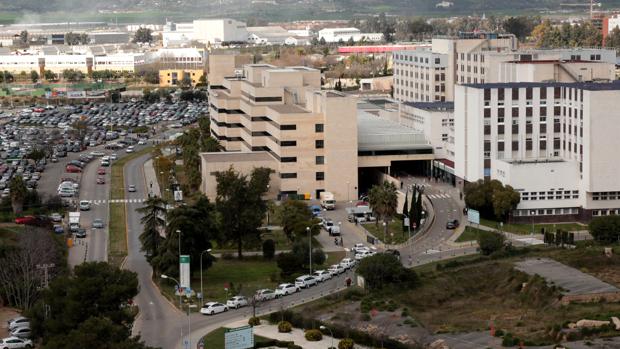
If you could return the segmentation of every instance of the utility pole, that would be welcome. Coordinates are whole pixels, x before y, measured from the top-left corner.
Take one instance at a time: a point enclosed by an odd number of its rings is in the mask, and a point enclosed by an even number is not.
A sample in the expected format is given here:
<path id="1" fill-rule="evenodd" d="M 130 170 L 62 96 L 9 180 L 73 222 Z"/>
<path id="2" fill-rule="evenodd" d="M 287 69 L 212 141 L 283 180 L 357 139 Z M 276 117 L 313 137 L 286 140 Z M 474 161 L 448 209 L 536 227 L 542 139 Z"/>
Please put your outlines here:
<path id="1" fill-rule="evenodd" d="M 49 269 L 55 267 L 55 263 L 47 263 L 45 264 L 38 264 L 37 263 L 36 268 L 40 270 L 42 269 L 44 272 L 44 278 L 42 281 L 42 288 L 48 288 L 49 286 Z M 44 318 L 48 320 L 51 311 L 50 306 L 44 303 Z"/>

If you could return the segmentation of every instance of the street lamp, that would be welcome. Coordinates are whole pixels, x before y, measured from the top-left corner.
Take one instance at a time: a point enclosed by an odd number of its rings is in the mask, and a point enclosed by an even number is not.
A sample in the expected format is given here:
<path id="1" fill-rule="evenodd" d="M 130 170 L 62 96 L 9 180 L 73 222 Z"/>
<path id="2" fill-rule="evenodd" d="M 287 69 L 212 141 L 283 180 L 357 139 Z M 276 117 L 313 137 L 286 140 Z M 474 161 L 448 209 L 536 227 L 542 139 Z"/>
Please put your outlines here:
<path id="1" fill-rule="evenodd" d="M 341 238 L 339 239 L 341 239 L 340 244 L 343 248 L 344 247 L 343 238 L 343 236 L 342 223 L 341 221 L 338 222 L 339 228 L 339 230 Z"/>
<path id="2" fill-rule="evenodd" d="M 384 239 L 387 240 L 387 224 L 384 220 L 382 224 L 383 225 L 384 231 Z"/>
<path id="3" fill-rule="evenodd" d="M 181 310 L 182 312 L 182 301 L 180 289 L 181 287 L 180 283 L 174 278 L 166 275 L 165 274 L 161 274 L 161 278 L 164 279 L 169 279 L 174 281 L 177 285 L 177 289 L 179 296 L 179 307 Z M 180 327 L 180 335 L 181 345 L 183 345 L 183 330 L 181 325 Z"/>
<path id="4" fill-rule="evenodd" d="M 204 299 L 203 282 L 203 255 L 205 252 L 209 253 L 213 250 L 209 249 L 205 249 L 207 250 L 202 251 L 200 255 L 200 266 L 201 284 L 201 301 L 205 300 Z"/>
<path id="5" fill-rule="evenodd" d="M 308 234 L 309 246 L 309 273 L 311 276 L 312 272 L 312 256 L 311 237 L 311 229 L 310 227 L 306 227 L 306 230 Z"/>
<path id="6" fill-rule="evenodd" d="M 534 216 L 536 212 L 537 211 L 532 210 L 531 209 L 530 214 L 532 218 L 531 220 L 532 222 L 532 233 L 531 233 L 533 236 L 534 232 Z"/>
<path id="7" fill-rule="evenodd" d="M 334 348 L 333 342 L 334 338 L 333 333 L 331 329 L 326 327 L 326 326 L 321 325 L 320 328 L 320 330 L 329 330 L 331 338 L 331 342 L 330 349 L 333 348 Z"/>
<path id="8" fill-rule="evenodd" d="M 176 231 L 176 232 L 178 235 L 178 252 L 179 258 L 180 260 L 181 252 L 181 232 L 178 228 Z"/>

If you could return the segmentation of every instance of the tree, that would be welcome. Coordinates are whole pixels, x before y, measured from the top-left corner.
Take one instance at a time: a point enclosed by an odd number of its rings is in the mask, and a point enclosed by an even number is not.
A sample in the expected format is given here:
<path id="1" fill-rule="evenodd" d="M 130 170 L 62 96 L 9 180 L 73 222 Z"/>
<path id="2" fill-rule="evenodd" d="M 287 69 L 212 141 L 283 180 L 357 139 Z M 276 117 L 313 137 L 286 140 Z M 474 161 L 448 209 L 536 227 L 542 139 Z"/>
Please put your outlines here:
<path id="1" fill-rule="evenodd" d="M 30 73 L 30 78 L 33 83 L 36 83 L 39 79 L 39 75 L 36 71 L 32 70 Z"/>
<path id="2" fill-rule="evenodd" d="M 85 76 L 81 71 L 72 69 L 64 69 L 62 73 L 63 78 L 68 81 L 73 82 L 77 82 L 82 81 L 85 77 Z"/>
<path id="3" fill-rule="evenodd" d="M 145 71 L 143 74 L 144 81 L 150 84 L 159 84 L 159 75 L 157 71 L 153 71 L 149 70 L 150 71 Z"/>
<path id="4" fill-rule="evenodd" d="M 24 30 L 19 33 L 20 41 L 23 44 L 28 44 L 29 40 L 29 34 L 27 30 Z"/>
<path id="5" fill-rule="evenodd" d="M 524 16 L 512 17 L 512 16 L 505 19 L 501 25 L 506 32 L 514 34 L 519 40 L 525 40 L 531 33 L 537 23 L 539 23 L 539 18 L 532 17 L 528 16 Z"/>
<path id="6" fill-rule="evenodd" d="M 378 290 L 388 286 L 397 285 L 406 289 L 415 287 L 418 283 L 418 275 L 412 270 L 405 268 L 402 264 L 393 254 L 383 253 L 378 254 L 362 259 L 356 271 L 360 275 L 364 278 L 365 284 L 370 290 Z"/>
<path id="7" fill-rule="evenodd" d="M 502 249 L 504 245 L 504 236 L 498 232 L 486 231 L 480 231 L 478 235 L 478 243 L 480 251 L 483 255 L 490 255 L 493 253 Z"/>
<path id="8" fill-rule="evenodd" d="M 500 220 L 506 219 L 510 212 L 515 209 L 520 201 L 520 194 L 514 190 L 510 185 L 505 186 L 500 182 L 496 180 L 480 180 L 474 183 L 470 183 L 464 188 L 465 200 L 468 207 L 478 210 L 482 217 Z"/>
<path id="9" fill-rule="evenodd" d="M 326 45 L 326 41 L 324 37 L 320 37 L 319 42 L 319 44 L 323 46 Z"/>
<path id="10" fill-rule="evenodd" d="M 42 159 L 45 158 L 46 154 L 44 150 L 37 148 L 35 148 L 29 153 L 25 156 L 27 159 L 31 159 L 37 162 Z"/>
<path id="11" fill-rule="evenodd" d="M 617 25 L 609 34 L 606 38 L 605 41 L 605 46 L 609 48 L 614 48 L 617 50 L 615 51 L 620 51 L 620 27 L 619 29 Z"/>
<path id="12" fill-rule="evenodd" d="M 260 167 L 253 169 L 249 177 L 236 172 L 232 166 L 226 171 L 215 172 L 217 186 L 216 206 L 221 218 L 222 230 L 227 232 L 222 238 L 226 241 L 235 241 L 237 245 L 238 257 L 242 258 L 243 242 L 248 239 L 256 239 L 259 235 L 258 228 L 261 224 L 266 212 L 267 206 L 263 196 L 267 191 L 272 169 Z"/>
<path id="13" fill-rule="evenodd" d="M 140 27 L 136 32 L 134 36 L 133 41 L 135 43 L 149 43 L 153 42 L 152 30 L 148 28 L 146 28 Z"/>
<path id="14" fill-rule="evenodd" d="M 24 201 L 28 192 L 25 184 L 21 176 L 14 176 L 11 180 L 9 184 L 11 201 L 13 212 L 17 216 L 21 214 L 23 209 Z"/>
<path id="15" fill-rule="evenodd" d="M 103 317 L 108 319 L 113 323 L 124 327 L 128 333 L 133 318 L 131 314 L 125 309 L 131 299 L 138 294 L 138 281 L 136 273 L 126 270 L 122 270 L 105 262 L 86 262 L 75 267 L 72 275 L 58 277 L 52 281 L 48 289 L 44 291 L 42 299 L 30 315 L 32 328 L 35 336 L 43 338 L 44 346 L 47 342 L 54 343 L 55 336 L 63 336 L 75 329 L 91 317 Z"/>
<path id="16" fill-rule="evenodd" d="M 54 264 L 55 268 L 49 269 L 49 278 L 53 279 L 63 270 L 66 263 L 61 246 L 48 229 L 36 227 L 27 226 L 25 232 L 18 235 L 17 241 L 14 246 L 4 245 L 0 248 L 0 286 L 0 297 L 5 305 L 9 305 L 24 310 L 28 310 L 34 305 L 38 298 L 44 281 L 43 275 L 36 265 L 49 264 Z"/>
<path id="17" fill-rule="evenodd" d="M 271 260 L 274 258 L 275 254 L 275 247 L 276 249 L 275 243 L 272 239 L 268 239 L 263 242 L 262 247 L 263 257 L 267 260 Z"/>
<path id="18" fill-rule="evenodd" d="M 139 238 L 142 244 L 142 251 L 146 252 L 147 260 L 151 260 L 152 257 L 156 255 L 162 240 L 161 233 L 165 227 L 165 220 L 166 214 L 165 201 L 156 195 L 147 199 L 144 206 L 136 210 L 142 214 L 141 222 L 144 226 L 143 230 Z"/>
<path id="19" fill-rule="evenodd" d="M 409 212 L 408 195 L 408 191 L 407 191 L 404 202 L 402 210 L 402 215 L 405 216 L 409 216 Z M 407 232 L 407 228 L 404 224 L 403 226 L 403 232 Z"/>
<path id="20" fill-rule="evenodd" d="M 310 227 L 312 235 L 316 235 L 319 234 L 320 230 L 318 226 L 318 219 L 315 218 L 309 208 L 304 202 L 297 200 L 290 199 L 285 201 L 280 208 L 280 218 L 283 231 L 290 241 L 294 241 L 298 237 L 302 237 L 307 235 L 306 227 Z"/>
<path id="21" fill-rule="evenodd" d="M 44 72 L 44 76 L 45 80 L 50 81 L 56 81 L 58 78 L 57 74 L 54 73 L 50 70 L 45 70 Z"/>
<path id="22" fill-rule="evenodd" d="M 300 239 L 293 244 L 291 252 L 287 252 L 278 254 L 276 261 L 279 268 L 280 268 L 282 277 L 288 277 L 296 273 L 302 273 L 309 269 L 309 264 L 310 260 L 309 255 L 310 252 L 308 240 Z M 312 250 L 312 265 L 322 265 L 325 261 L 325 254 L 322 249 L 315 247 Z"/>
<path id="23" fill-rule="evenodd" d="M 84 33 L 76 33 L 70 32 L 66 34 L 65 35 L 65 44 L 68 45 L 85 45 L 89 43 L 90 41 L 88 34 Z"/>
<path id="24" fill-rule="evenodd" d="M 388 236 L 387 232 L 388 222 L 396 212 L 398 200 L 396 185 L 386 180 L 379 185 L 374 185 L 370 190 L 368 196 L 369 203 L 371 208 L 378 218 L 377 223 L 380 218 L 385 222 L 385 236 Z"/>
<path id="25" fill-rule="evenodd" d="M 594 217 L 589 224 L 589 229 L 590 233 L 596 241 L 599 241 L 605 243 L 616 242 L 620 240 L 620 216 L 612 215 L 608 216 L 604 216 Z"/>

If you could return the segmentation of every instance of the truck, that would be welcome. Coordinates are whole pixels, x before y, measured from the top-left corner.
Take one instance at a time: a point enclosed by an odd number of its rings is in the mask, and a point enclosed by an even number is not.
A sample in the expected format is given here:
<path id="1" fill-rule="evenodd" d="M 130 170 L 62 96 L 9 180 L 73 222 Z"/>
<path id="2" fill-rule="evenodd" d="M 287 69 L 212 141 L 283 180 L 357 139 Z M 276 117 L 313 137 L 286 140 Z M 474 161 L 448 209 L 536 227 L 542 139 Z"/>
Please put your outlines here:
<path id="1" fill-rule="evenodd" d="M 324 209 L 329 210 L 334 210 L 335 208 L 335 201 L 333 193 L 325 191 L 320 193 L 320 204 Z"/>
<path id="2" fill-rule="evenodd" d="M 69 212 L 69 227 L 71 232 L 77 231 L 80 227 L 79 220 L 80 222 L 80 213 L 79 211 L 77 212 Z"/>

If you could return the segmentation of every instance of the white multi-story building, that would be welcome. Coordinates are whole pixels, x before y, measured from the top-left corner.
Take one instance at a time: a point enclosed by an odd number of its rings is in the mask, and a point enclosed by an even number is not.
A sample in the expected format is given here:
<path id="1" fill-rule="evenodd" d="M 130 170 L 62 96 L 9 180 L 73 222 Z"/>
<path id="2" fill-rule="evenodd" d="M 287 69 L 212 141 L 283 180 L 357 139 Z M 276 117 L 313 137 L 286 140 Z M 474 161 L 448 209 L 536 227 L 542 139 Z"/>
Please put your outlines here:
<path id="1" fill-rule="evenodd" d="M 618 164 L 620 157 L 614 150 L 620 148 L 617 116 L 613 111 L 620 109 L 620 82 L 607 83 L 506 83 L 457 85 L 455 97 L 455 175 L 467 183 L 483 179 L 496 179 L 515 188 L 521 195 L 521 202 L 511 216 L 516 220 L 528 220 L 568 221 L 576 219 L 586 221 L 594 216 L 620 213 L 620 182 L 618 178 Z"/>
<path id="2" fill-rule="evenodd" d="M 35 71 L 41 74 L 47 69 L 57 74 L 62 73 L 63 70 L 71 69 L 80 71 L 84 73 L 88 73 L 99 70 L 105 70 L 135 72 L 139 70 L 145 63 L 145 55 L 141 53 L 119 53 L 103 56 L 95 56 L 90 54 L 52 55 L 45 55 L 41 53 L 36 55 L 0 55 L 0 70 L 15 73 Z"/>
<path id="3" fill-rule="evenodd" d="M 381 33 L 362 33 L 359 29 L 355 28 L 325 28 L 318 31 L 318 36 L 319 40 L 322 39 L 329 43 L 346 42 L 352 39 L 352 40 L 356 42 L 362 40 L 372 42 L 378 42 L 384 40 L 384 35 Z"/>
<path id="4" fill-rule="evenodd" d="M 393 54 L 393 68 L 394 76 L 393 80 L 394 92 L 394 99 L 401 101 L 440 102 L 453 100 L 453 83 L 452 75 L 447 73 L 449 64 L 447 54 L 435 53 L 428 49 L 416 49 L 418 50 L 398 51 Z"/>
<path id="5" fill-rule="evenodd" d="M 248 37 L 247 27 L 245 23 L 231 19 L 207 19 L 203 20 L 194 20 L 193 22 L 181 23 L 167 23 L 164 27 L 162 34 L 163 43 L 164 47 L 183 45 L 195 41 L 205 44 L 217 46 L 223 43 L 232 42 L 245 42 Z"/>

